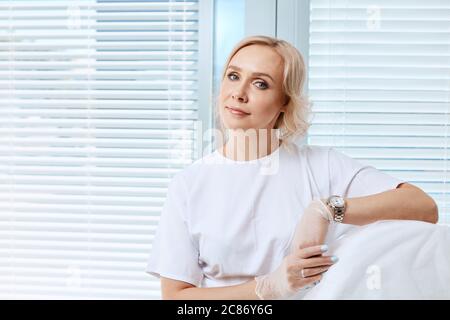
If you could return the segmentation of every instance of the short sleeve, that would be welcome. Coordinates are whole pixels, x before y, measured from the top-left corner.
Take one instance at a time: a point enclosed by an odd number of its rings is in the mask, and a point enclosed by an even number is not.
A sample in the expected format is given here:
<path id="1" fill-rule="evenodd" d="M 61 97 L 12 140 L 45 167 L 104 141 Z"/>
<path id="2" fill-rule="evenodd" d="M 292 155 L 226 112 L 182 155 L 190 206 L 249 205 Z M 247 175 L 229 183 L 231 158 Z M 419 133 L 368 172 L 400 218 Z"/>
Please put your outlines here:
<path id="1" fill-rule="evenodd" d="M 159 278 L 161 276 L 172 279 L 190 283 L 198 287 L 201 283 L 203 277 L 203 273 L 199 263 L 199 256 L 198 251 L 191 239 L 185 219 L 187 204 L 187 188 L 182 177 L 176 175 L 172 180 L 169 185 L 167 196 L 162 211 L 160 220 L 152 246 L 152 249 L 148 261 L 146 272 Z"/>
<path id="2" fill-rule="evenodd" d="M 347 198 L 365 196 L 374 194 L 397 188 L 397 186 L 405 181 L 389 175 L 379 170 L 372 166 L 364 164 L 338 151 L 333 148 L 329 148 L 328 157 L 329 169 L 330 195 L 340 195 Z"/>

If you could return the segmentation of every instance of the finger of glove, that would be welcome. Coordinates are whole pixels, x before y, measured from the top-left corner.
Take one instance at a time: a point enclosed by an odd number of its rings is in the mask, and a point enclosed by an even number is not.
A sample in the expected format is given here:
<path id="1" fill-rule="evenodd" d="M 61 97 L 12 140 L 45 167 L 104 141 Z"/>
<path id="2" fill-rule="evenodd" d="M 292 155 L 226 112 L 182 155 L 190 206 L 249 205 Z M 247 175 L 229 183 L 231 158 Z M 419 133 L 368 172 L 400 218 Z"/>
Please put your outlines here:
<path id="1" fill-rule="evenodd" d="M 306 278 L 302 278 L 302 279 L 297 281 L 292 289 L 297 290 L 307 287 L 315 283 L 316 284 L 320 282 L 323 276 L 320 274 L 318 275 L 313 276 Z"/>
<path id="2" fill-rule="evenodd" d="M 304 276 L 306 278 L 318 275 L 323 273 L 327 271 L 331 266 L 329 265 L 328 266 L 309 268 L 307 268 L 303 269 L 303 275 L 301 273 L 301 276 Z"/>
<path id="3" fill-rule="evenodd" d="M 322 256 L 320 257 L 314 257 L 306 259 L 302 259 L 299 261 L 297 265 L 299 269 L 312 268 L 316 267 L 329 266 L 333 265 L 336 262 L 332 260 L 335 259 L 331 256 Z"/>
<path id="4" fill-rule="evenodd" d="M 328 247 L 325 245 L 314 245 L 316 246 L 312 246 L 304 248 L 298 250 L 298 254 L 297 256 L 302 259 L 306 259 L 312 257 L 321 255 L 328 250 Z"/>

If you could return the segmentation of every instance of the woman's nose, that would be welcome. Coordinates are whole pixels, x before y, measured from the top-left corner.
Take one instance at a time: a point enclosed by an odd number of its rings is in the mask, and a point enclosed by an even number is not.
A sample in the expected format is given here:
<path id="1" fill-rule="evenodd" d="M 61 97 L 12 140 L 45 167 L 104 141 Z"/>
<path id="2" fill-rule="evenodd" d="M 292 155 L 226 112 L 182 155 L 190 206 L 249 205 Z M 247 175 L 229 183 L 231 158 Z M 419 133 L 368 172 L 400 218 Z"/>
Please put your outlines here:
<path id="1" fill-rule="evenodd" d="M 247 98 L 244 92 L 242 91 L 235 91 L 232 95 L 233 100 L 238 100 L 240 102 L 247 102 Z"/>

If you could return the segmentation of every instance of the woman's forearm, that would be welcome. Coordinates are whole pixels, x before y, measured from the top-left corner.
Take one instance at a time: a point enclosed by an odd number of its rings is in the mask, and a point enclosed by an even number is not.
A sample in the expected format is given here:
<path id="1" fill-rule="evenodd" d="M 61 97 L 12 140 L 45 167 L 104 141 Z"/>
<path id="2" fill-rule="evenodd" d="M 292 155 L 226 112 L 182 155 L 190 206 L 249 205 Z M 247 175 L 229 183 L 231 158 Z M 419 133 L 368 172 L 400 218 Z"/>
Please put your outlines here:
<path id="1" fill-rule="evenodd" d="M 188 288 L 180 290 L 175 294 L 174 299 L 181 300 L 200 300 L 204 299 L 211 300 L 257 300 L 259 299 L 255 292 L 256 283 L 255 279 L 250 281 L 239 285 L 227 286 L 223 287 L 203 288 Z"/>
<path id="2" fill-rule="evenodd" d="M 415 220 L 436 223 L 438 219 L 438 211 L 437 206 L 434 200 L 419 188 L 409 184 L 402 184 L 399 188 L 372 195 L 361 197 L 349 198 L 345 199 L 347 207 L 343 223 L 358 225 L 365 225 L 380 220 L 393 220 L 397 219 L 404 220 Z"/>

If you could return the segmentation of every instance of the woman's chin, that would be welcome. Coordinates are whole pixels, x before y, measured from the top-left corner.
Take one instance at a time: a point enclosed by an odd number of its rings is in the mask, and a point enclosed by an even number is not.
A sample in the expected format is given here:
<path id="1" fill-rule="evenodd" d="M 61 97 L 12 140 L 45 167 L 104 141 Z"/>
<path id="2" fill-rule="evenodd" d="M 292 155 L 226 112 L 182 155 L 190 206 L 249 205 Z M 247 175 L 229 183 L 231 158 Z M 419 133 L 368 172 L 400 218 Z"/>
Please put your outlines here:
<path id="1" fill-rule="evenodd" d="M 238 119 L 232 118 L 230 119 L 226 119 L 224 122 L 224 124 L 225 128 L 234 129 L 242 128 L 242 129 L 246 128 L 250 128 L 252 127 L 249 123 L 249 122 L 243 119 Z"/>
<path id="2" fill-rule="evenodd" d="M 251 128 L 251 127 L 247 125 L 246 127 L 246 125 L 238 124 L 228 124 L 230 125 L 225 125 L 225 130 L 247 130 Z"/>

